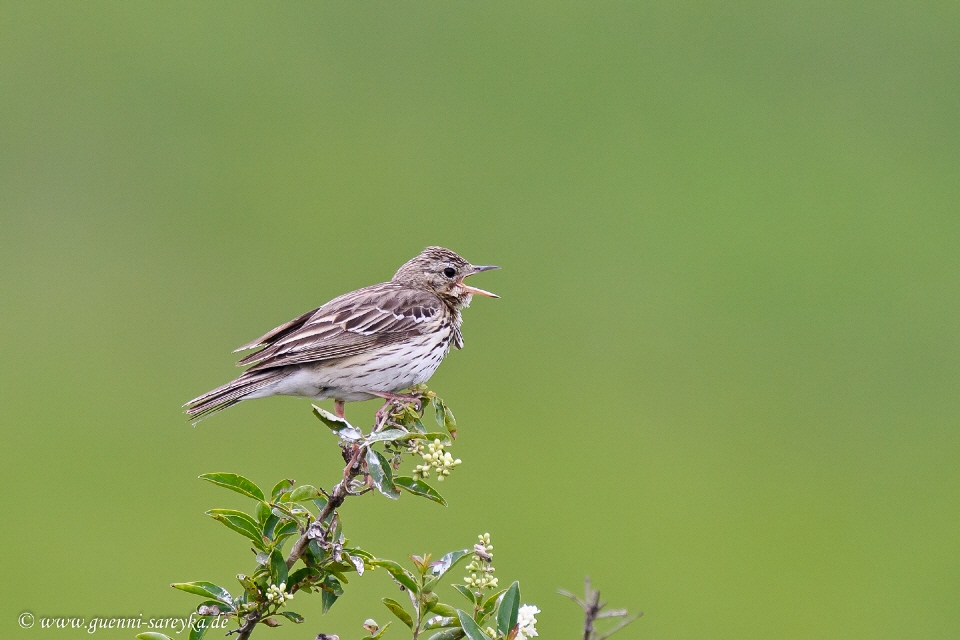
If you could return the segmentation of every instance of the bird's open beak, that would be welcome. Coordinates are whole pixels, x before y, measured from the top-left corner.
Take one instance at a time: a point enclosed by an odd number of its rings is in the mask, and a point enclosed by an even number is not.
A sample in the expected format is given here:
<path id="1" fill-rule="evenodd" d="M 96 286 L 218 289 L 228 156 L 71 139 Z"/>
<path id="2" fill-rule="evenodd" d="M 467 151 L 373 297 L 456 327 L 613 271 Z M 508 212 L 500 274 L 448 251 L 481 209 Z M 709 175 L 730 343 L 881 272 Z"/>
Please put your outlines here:
<path id="1" fill-rule="evenodd" d="M 488 291 L 466 285 L 461 279 L 461 284 L 466 293 L 471 294 L 480 295 L 493 298 L 499 298 L 500 296 Z M 463 277 L 465 278 L 480 272 L 499 269 L 499 266 L 473 266 L 471 272 Z"/>

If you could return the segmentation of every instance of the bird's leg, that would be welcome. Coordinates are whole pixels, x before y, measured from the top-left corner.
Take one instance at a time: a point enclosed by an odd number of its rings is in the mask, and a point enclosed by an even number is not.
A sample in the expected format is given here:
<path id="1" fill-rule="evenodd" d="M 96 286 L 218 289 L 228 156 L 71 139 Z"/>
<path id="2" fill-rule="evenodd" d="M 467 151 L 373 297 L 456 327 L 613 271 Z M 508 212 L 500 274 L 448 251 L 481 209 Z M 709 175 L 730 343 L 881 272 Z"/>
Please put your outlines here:
<path id="1" fill-rule="evenodd" d="M 336 415 L 341 418 L 345 419 L 345 414 L 344 401 L 339 400 L 335 400 L 334 406 Z"/>
<path id="2" fill-rule="evenodd" d="M 377 411 L 375 417 L 375 421 L 378 425 L 385 421 L 385 418 L 388 413 L 388 409 L 394 401 L 387 399 L 384 404 Z"/>

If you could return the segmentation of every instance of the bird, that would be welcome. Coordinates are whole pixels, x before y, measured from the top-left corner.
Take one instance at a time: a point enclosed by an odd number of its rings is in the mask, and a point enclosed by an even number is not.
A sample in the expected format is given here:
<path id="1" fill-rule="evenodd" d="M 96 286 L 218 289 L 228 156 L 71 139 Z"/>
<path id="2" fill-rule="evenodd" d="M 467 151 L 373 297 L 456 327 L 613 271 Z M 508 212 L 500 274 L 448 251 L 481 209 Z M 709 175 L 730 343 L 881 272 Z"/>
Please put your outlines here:
<path id="1" fill-rule="evenodd" d="M 428 381 L 452 347 L 463 349 L 461 310 L 469 306 L 474 295 L 498 298 L 496 294 L 463 283 L 471 275 L 500 268 L 496 266 L 475 266 L 451 250 L 432 245 L 400 267 L 391 280 L 346 293 L 275 328 L 234 351 L 257 350 L 238 361 L 238 366 L 250 366 L 237 378 L 184 404 L 185 412 L 195 425 L 201 420 L 242 401 L 280 395 L 303 397 L 318 400 L 334 399 L 335 415 L 345 418 L 344 403 L 382 398 L 386 401 L 381 411 L 392 402 L 412 398 L 398 392 Z"/>

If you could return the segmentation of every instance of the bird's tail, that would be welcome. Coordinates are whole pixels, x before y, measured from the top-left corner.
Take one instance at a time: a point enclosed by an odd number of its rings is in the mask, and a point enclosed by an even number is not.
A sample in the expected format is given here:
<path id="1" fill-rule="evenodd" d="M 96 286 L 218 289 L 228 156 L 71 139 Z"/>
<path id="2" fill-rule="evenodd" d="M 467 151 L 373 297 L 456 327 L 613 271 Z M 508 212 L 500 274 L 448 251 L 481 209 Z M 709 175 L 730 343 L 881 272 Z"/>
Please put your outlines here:
<path id="1" fill-rule="evenodd" d="M 186 413 L 195 425 L 201 420 L 215 413 L 239 403 L 251 394 L 273 383 L 284 376 L 286 372 L 281 368 L 250 372 L 246 372 L 236 379 L 226 384 L 208 392 L 188 402 L 184 405 Z"/>

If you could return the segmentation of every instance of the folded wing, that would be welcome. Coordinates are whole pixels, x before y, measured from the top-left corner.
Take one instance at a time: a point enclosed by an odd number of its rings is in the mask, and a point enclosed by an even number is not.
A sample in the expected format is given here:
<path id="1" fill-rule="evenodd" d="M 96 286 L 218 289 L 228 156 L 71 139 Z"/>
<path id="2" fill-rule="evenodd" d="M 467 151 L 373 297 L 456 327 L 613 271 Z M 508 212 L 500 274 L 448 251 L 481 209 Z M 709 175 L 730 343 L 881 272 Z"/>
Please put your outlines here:
<path id="1" fill-rule="evenodd" d="M 239 361 L 238 366 L 252 365 L 248 372 L 289 365 L 316 362 L 358 355 L 387 345 L 405 341 L 430 330 L 442 321 L 443 303 L 439 298 L 427 292 L 402 288 L 390 282 L 355 291 L 340 297 L 277 328 L 240 349 L 263 347 Z"/>

